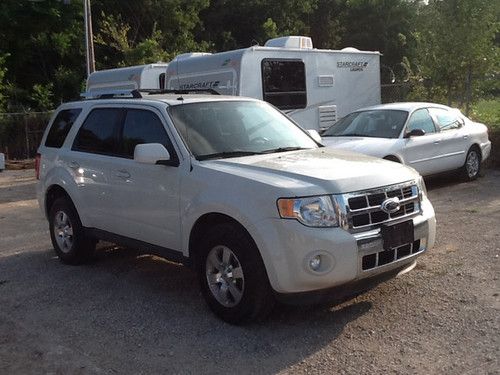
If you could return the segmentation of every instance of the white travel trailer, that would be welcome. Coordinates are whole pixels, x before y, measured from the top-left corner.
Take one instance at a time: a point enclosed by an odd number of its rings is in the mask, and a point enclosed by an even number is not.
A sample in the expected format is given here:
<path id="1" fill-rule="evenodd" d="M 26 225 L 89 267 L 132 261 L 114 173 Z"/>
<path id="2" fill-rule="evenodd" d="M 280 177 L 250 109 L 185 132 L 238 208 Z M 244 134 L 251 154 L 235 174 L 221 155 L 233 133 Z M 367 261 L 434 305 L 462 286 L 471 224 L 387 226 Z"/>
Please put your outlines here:
<path id="1" fill-rule="evenodd" d="M 156 63 L 152 64 L 111 69 L 93 72 L 87 79 L 87 89 L 85 95 L 90 97 L 105 94 L 111 91 L 142 89 L 146 90 L 165 89 L 165 81 L 166 71 L 168 63 Z"/>
<path id="2" fill-rule="evenodd" d="M 352 48 L 336 50 L 313 49 L 311 37 L 290 36 L 268 40 L 265 45 L 212 54 L 202 53 L 189 53 L 180 55 L 170 62 L 167 69 L 166 88 L 186 90 L 201 89 L 213 89 L 222 94 L 253 97 L 269 102 L 289 115 L 305 129 L 323 130 L 333 124 L 336 120 L 361 107 L 380 104 L 381 100 L 380 71 L 380 53 L 363 51 Z"/>

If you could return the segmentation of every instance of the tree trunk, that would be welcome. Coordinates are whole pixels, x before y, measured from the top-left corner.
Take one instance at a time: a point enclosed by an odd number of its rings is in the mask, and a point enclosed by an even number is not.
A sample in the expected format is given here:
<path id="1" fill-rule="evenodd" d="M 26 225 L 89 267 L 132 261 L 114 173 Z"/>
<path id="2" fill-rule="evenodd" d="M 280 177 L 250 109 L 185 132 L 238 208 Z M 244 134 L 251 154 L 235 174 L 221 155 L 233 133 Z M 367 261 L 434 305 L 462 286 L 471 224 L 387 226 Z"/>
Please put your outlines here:
<path id="1" fill-rule="evenodd" d="M 467 116 L 469 115 L 470 107 L 472 96 L 472 66 L 473 65 L 469 64 L 467 70 L 466 83 L 465 87 L 466 91 L 465 114 Z"/>
<path id="2" fill-rule="evenodd" d="M 447 105 L 450 106 L 451 106 L 452 102 L 452 82 L 450 78 L 447 82 Z"/>

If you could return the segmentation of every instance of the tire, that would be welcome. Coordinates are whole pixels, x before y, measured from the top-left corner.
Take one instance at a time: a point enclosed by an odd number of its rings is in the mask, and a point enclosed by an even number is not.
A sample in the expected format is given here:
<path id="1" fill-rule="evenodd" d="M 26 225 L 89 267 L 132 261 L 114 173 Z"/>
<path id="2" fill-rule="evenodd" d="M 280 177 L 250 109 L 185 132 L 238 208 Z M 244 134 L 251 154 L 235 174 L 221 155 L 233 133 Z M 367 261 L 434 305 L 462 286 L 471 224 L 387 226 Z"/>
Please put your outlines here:
<path id="1" fill-rule="evenodd" d="M 462 178 L 466 181 L 471 181 L 476 179 L 479 175 L 481 168 L 481 153 L 477 147 L 473 146 L 469 150 L 466 157 L 465 162 L 461 170 Z"/>
<path id="2" fill-rule="evenodd" d="M 49 214 L 49 229 L 53 246 L 57 255 L 62 262 L 67 264 L 76 265 L 88 262 L 94 255 L 96 243 L 95 240 L 86 237 L 79 217 L 75 208 L 69 199 L 63 197 L 55 200 L 50 209 Z"/>
<path id="3" fill-rule="evenodd" d="M 202 293 L 211 310 L 221 319 L 232 324 L 241 324 L 263 320 L 271 311 L 274 305 L 274 297 L 272 291 L 262 259 L 256 246 L 248 234 L 236 225 L 230 224 L 218 224 L 209 231 L 202 244 L 198 248 L 196 267 Z"/>

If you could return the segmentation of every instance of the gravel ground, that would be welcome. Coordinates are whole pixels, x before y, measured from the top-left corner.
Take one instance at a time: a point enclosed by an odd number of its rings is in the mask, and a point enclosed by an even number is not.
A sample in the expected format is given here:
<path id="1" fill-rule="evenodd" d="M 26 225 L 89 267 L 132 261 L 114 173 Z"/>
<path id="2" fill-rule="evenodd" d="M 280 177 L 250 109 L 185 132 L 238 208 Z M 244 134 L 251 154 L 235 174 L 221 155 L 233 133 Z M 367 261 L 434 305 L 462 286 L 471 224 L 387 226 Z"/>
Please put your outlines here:
<path id="1" fill-rule="evenodd" d="M 428 180 L 429 194 L 437 212 L 438 233 L 436 247 L 420 259 L 416 269 L 344 304 L 312 307 L 278 307 L 267 322 L 244 327 L 236 327 L 223 323 L 211 314 L 198 291 L 195 275 L 183 267 L 152 256 L 139 255 L 133 250 L 104 246 L 97 261 L 88 266 L 74 267 L 62 265 L 54 256 L 45 221 L 35 201 L 33 170 L 23 171 L 7 171 L 0 174 L 0 374 L 170 373 L 175 374 L 249 373 L 256 374 L 294 373 L 355 374 L 499 374 L 500 322 L 499 278 L 500 230 L 500 170 L 487 170 L 484 177 L 472 183 L 463 183 L 451 177 Z"/>

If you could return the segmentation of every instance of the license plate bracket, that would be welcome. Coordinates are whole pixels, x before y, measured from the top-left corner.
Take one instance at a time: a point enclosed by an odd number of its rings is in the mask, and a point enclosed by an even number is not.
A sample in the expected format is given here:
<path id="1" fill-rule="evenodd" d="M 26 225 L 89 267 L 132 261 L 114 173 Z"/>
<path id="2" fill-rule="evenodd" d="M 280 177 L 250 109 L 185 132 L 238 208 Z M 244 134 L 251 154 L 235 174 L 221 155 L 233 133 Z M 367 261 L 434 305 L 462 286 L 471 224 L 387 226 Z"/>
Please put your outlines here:
<path id="1" fill-rule="evenodd" d="M 383 246 L 385 250 L 387 250 L 398 247 L 405 244 L 412 243 L 414 240 L 414 226 L 412 220 L 408 220 L 403 222 L 391 225 L 384 225 L 381 227 L 381 231 L 383 242 Z"/>

